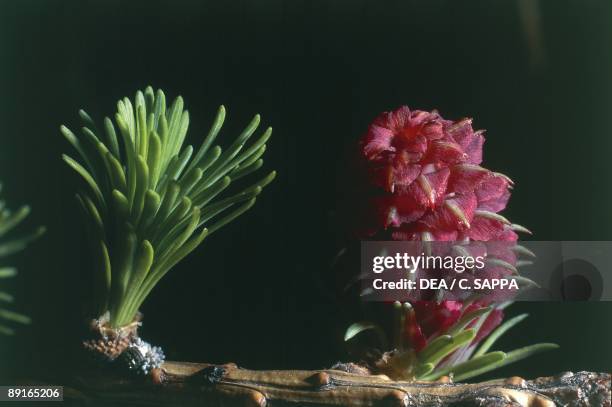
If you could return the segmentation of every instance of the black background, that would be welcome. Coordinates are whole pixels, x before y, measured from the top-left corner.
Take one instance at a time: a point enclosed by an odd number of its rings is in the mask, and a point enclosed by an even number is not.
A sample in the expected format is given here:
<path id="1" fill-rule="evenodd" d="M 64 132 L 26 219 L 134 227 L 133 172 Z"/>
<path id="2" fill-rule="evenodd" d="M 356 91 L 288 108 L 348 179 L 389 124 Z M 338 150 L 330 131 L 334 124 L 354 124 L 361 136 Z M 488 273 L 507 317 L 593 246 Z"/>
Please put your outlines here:
<path id="1" fill-rule="evenodd" d="M 344 148 L 355 141 L 379 112 L 404 104 L 423 109 L 437 108 L 446 118 L 474 117 L 474 127 L 487 129 L 485 166 L 509 174 L 517 184 L 506 216 L 533 229 L 537 240 L 602 240 L 611 238 L 610 153 L 612 149 L 612 3 L 608 1 L 539 1 L 541 50 L 525 30 L 518 1 L 297 1 L 1 1 L 0 6 L 0 176 L 4 183 L 3 197 L 15 205 L 28 202 L 34 208 L 29 227 L 44 223 L 50 231 L 24 254 L 10 260 L 21 268 L 20 278 L 12 283 L 19 297 L 16 307 L 30 314 L 35 322 L 13 338 L 1 338 L 0 371 L 22 376 L 43 375 L 67 365 L 79 343 L 79 333 L 85 317 L 90 265 L 74 193 L 82 185 L 60 159 L 61 152 L 73 152 L 57 131 L 60 124 L 78 126 L 77 110 L 83 106 L 96 120 L 114 113 L 116 100 L 150 84 L 164 89 L 170 99 L 181 93 L 192 116 L 188 142 L 199 144 L 219 104 L 226 104 L 228 115 L 222 136 L 229 140 L 258 111 L 275 130 L 266 155 L 266 168 L 278 170 L 279 178 L 264 192 L 254 209 L 205 243 L 161 282 L 144 306 L 143 337 L 164 347 L 170 359 L 216 362 L 234 361 L 248 368 L 321 368 L 345 357 L 339 340 L 346 322 L 326 289 L 329 262 L 336 248 L 333 228 L 335 175 Z M 563 348 L 506 368 L 494 374 L 546 375 L 565 370 L 608 370 L 612 364 L 611 303 L 567 304 L 515 304 L 507 313 L 531 312 L 531 316 L 498 344 L 507 350 L 539 341 L 557 341 Z"/>

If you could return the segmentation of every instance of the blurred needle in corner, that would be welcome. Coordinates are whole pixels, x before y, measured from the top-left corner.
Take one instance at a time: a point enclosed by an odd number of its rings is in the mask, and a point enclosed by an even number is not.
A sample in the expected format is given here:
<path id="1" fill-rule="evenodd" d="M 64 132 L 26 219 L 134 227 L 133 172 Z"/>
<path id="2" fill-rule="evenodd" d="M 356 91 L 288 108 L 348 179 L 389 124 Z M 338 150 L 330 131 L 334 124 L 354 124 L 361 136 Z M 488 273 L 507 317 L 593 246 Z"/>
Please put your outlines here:
<path id="1" fill-rule="evenodd" d="M 541 21 L 540 4 L 540 0 L 517 0 L 518 9 L 523 33 L 529 54 L 529 62 L 532 70 L 536 71 L 544 67 L 546 60 L 545 50 L 543 42 L 543 38 Z"/>

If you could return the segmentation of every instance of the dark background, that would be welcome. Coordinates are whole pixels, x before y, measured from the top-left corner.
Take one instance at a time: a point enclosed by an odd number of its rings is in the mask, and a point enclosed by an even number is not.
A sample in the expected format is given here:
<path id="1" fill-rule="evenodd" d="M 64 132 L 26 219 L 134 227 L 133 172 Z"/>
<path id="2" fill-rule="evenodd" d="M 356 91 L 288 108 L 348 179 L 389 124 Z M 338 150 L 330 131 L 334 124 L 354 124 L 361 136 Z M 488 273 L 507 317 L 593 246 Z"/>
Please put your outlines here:
<path id="1" fill-rule="evenodd" d="M 325 287 L 329 261 L 337 248 L 332 227 L 336 180 L 333 176 L 345 147 L 356 140 L 379 112 L 404 104 L 423 109 L 438 108 L 446 118 L 474 117 L 474 127 L 487 129 L 485 166 L 509 174 L 517 184 L 506 216 L 533 229 L 537 240 L 603 240 L 612 238 L 612 197 L 609 191 L 612 142 L 612 3 L 608 1 L 383 1 L 379 0 L 311 1 L 0 1 L 0 176 L 13 206 L 28 202 L 34 209 L 28 226 L 45 224 L 50 232 L 25 253 L 9 260 L 22 270 L 13 286 L 19 296 L 16 307 L 32 315 L 34 323 L 12 338 L 0 338 L 0 371 L 22 376 L 45 375 L 68 364 L 80 342 L 91 265 L 73 192 L 82 185 L 60 159 L 61 152 L 73 152 L 57 131 L 60 124 L 78 126 L 77 110 L 83 106 L 96 120 L 114 113 L 116 100 L 150 84 L 163 88 L 170 99 L 181 93 L 192 116 L 188 142 L 199 143 L 221 102 L 229 108 L 224 137 L 235 135 L 256 111 L 276 130 L 266 155 L 266 168 L 279 170 L 279 177 L 264 193 L 254 209 L 218 234 L 167 275 L 144 306 L 143 337 L 164 347 L 171 359 L 217 362 L 233 361 L 248 368 L 322 368 L 344 357 L 339 339 L 346 322 Z M 515 304 L 507 313 L 531 312 L 531 317 L 498 344 L 507 350 L 539 341 L 556 341 L 563 347 L 492 374 L 548 375 L 565 370 L 608 370 L 612 365 L 611 303 Z"/>

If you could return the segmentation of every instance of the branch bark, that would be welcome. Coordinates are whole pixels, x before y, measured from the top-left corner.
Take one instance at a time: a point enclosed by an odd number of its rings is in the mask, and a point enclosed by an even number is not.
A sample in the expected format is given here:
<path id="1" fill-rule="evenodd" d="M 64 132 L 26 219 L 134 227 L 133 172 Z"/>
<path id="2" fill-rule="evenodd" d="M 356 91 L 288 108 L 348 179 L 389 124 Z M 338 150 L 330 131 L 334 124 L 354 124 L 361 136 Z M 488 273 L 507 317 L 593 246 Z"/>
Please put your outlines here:
<path id="1" fill-rule="evenodd" d="M 219 365 L 179 362 L 166 362 L 162 368 L 154 372 L 153 379 L 116 377 L 100 372 L 87 376 L 80 377 L 73 387 L 65 389 L 66 400 L 77 401 L 94 401 L 95 405 L 166 406 L 190 407 L 195 406 L 223 407 L 232 406 L 454 406 L 510 406 L 514 407 L 593 406 L 610 407 L 610 374 L 589 372 L 565 373 L 556 376 L 527 380 L 517 377 L 472 384 L 452 383 L 447 379 L 436 382 L 409 382 L 393 381 L 384 376 L 363 375 L 337 370 L 306 371 L 302 370 L 273 371 L 253 371 L 239 368 L 232 364 Z"/>

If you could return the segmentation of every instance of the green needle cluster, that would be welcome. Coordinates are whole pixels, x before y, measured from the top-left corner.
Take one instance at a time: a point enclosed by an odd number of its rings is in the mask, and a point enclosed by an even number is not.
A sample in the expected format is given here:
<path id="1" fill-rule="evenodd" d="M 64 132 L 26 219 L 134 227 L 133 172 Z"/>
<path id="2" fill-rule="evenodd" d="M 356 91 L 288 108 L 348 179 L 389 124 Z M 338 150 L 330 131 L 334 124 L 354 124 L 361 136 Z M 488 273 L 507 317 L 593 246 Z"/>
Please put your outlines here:
<path id="1" fill-rule="evenodd" d="M 118 101 L 114 121 L 106 117 L 100 129 L 85 111 L 78 112 L 84 125 L 79 137 L 63 125 L 60 131 L 80 155 L 80 162 L 66 155 L 63 160 L 81 176 L 87 185 L 87 191 L 76 195 L 86 218 L 94 255 L 96 311 L 101 315 L 108 313 L 112 328 L 121 327 L 133 321 L 141 305 L 158 282 L 171 268 L 192 251 L 206 238 L 248 210 L 264 187 L 274 179 L 275 171 L 256 181 L 235 189 L 236 181 L 258 170 L 263 164 L 262 156 L 272 132 L 270 127 L 250 142 L 259 125 L 260 117 L 256 115 L 237 138 L 225 150 L 214 144 L 225 120 L 225 108 L 221 106 L 207 135 L 197 151 L 190 145 L 184 146 L 189 124 L 189 115 L 179 95 L 167 109 L 164 92 L 147 87 L 144 91 L 137 91 L 133 102 L 126 98 Z"/>
<path id="2" fill-rule="evenodd" d="M 24 249 L 30 242 L 45 232 L 43 226 L 31 234 L 17 238 L 6 237 L 6 235 L 21 223 L 29 215 L 30 211 L 29 206 L 23 206 L 14 212 L 5 207 L 5 202 L 0 200 L 0 259 L 20 251 Z M 0 334 L 10 335 L 14 333 L 14 329 L 4 324 L 7 322 L 12 322 L 24 324 L 30 323 L 30 318 L 24 315 L 5 308 L 6 304 L 10 304 L 14 301 L 14 297 L 8 292 L 2 289 L 2 280 L 16 276 L 18 271 L 14 268 L 0 265 Z M 0 184 L 0 192 L 2 187 Z"/>
<path id="3" fill-rule="evenodd" d="M 406 342 L 404 333 L 405 319 L 414 311 L 409 303 L 395 302 L 395 310 L 398 328 L 393 343 L 397 352 L 389 359 L 389 369 L 404 379 L 435 380 L 446 375 L 452 375 L 455 381 L 466 380 L 544 351 L 558 348 L 558 345 L 551 343 L 539 343 L 507 352 L 489 350 L 503 334 L 526 318 L 527 314 L 517 316 L 499 325 L 477 348 L 473 343 L 474 338 L 491 311 L 492 307 L 481 307 L 465 314 L 442 334 L 430 340 L 424 348 L 417 352 Z M 387 348 L 389 342 L 383 328 L 373 322 L 363 321 L 351 325 L 346 331 L 344 340 L 348 341 L 367 330 L 376 334 L 382 348 Z M 510 303 L 504 303 L 497 308 L 503 308 Z"/>

